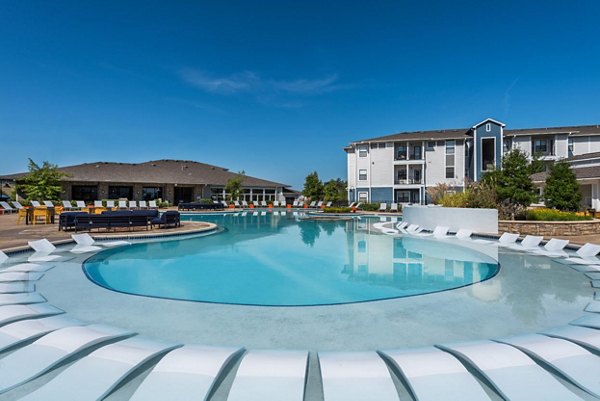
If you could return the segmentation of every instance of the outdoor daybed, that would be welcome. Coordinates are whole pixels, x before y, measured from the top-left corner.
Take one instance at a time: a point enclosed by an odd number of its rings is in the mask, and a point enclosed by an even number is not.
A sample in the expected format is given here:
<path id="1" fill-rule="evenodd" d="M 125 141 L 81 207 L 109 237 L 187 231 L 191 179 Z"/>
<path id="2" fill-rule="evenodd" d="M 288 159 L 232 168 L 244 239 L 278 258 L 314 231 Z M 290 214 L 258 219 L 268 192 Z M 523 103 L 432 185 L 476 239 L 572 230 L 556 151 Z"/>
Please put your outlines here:
<path id="1" fill-rule="evenodd" d="M 155 225 L 164 226 L 178 226 L 180 223 L 179 212 L 175 211 L 167 211 L 161 216 L 157 210 L 122 210 L 120 211 L 106 211 L 101 214 L 91 214 L 83 212 L 65 212 L 60 215 L 59 222 L 59 230 L 64 230 L 73 229 L 77 232 L 82 230 L 103 229 L 109 230 L 119 228 L 124 228 L 135 229 L 136 227 L 151 228 Z"/>

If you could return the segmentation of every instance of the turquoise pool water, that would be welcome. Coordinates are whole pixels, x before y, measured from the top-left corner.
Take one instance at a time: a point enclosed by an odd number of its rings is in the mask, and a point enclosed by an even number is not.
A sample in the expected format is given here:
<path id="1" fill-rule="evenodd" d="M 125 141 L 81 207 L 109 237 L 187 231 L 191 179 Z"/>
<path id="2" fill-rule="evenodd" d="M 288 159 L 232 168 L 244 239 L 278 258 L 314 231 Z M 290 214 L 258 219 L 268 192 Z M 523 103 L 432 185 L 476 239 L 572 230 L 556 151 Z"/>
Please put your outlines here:
<path id="1" fill-rule="evenodd" d="M 458 241 L 440 241 L 410 237 L 406 238 L 383 235 L 371 226 L 380 219 L 368 218 L 330 221 L 306 220 L 303 215 L 269 213 L 255 216 L 250 213 L 246 215 L 239 214 L 183 216 L 182 220 L 211 221 L 226 229 L 222 232 L 201 238 L 140 244 L 104 251 L 93 256 L 84 263 L 84 270 L 88 278 L 98 285 L 115 291 L 144 296 L 215 303 L 278 306 L 296 306 L 342 304 L 413 296 L 443 291 L 465 286 L 492 278 L 500 268 L 495 259 L 475 250 L 459 246 Z"/>

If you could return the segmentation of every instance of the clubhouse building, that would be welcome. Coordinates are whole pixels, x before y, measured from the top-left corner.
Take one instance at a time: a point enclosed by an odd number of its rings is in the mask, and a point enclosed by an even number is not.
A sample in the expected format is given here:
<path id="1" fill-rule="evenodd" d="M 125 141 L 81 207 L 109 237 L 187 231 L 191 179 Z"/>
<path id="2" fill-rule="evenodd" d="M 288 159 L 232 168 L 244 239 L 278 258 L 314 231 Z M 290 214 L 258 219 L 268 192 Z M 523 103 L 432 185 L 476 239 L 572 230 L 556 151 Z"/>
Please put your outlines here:
<path id="1" fill-rule="evenodd" d="M 62 199 L 90 201 L 105 199 L 149 200 L 162 199 L 176 205 L 180 202 L 190 202 L 205 199 L 222 200 L 229 195 L 225 192 L 225 186 L 228 180 L 239 176 L 225 168 L 193 161 L 179 160 L 157 160 L 140 163 L 126 163 L 104 162 L 89 163 L 59 168 L 66 176 L 62 181 Z M 242 184 L 242 193 L 238 200 L 252 201 L 292 199 L 299 195 L 288 185 L 245 175 Z M 18 182 L 28 174 L 24 172 L 0 177 L 5 182 Z"/>
<path id="2" fill-rule="evenodd" d="M 468 181 L 478 181 L 486 171 L 501 168 L 503 154 L 517 147 L 529 155 L 536 154 L 543 160 L 548 162 L 566 159 L 570 162 L 580 182 L 583 195 L 583 207 L 600 209 L 600 126 L 582 126 L 520 129 L 505 129 L 506 125 L 499 121 L 489 118 L 468 128 L 410 132 L 404 132 L 352 142 L 344 149 L 347 155 L 348 196 L 350 201 L 373 202 L 428 203 L 426 189 L 443 183 L 456 191 L 462 191 Z M 543 187 L 544 173 L 532 177 L 538 186 Z"/>

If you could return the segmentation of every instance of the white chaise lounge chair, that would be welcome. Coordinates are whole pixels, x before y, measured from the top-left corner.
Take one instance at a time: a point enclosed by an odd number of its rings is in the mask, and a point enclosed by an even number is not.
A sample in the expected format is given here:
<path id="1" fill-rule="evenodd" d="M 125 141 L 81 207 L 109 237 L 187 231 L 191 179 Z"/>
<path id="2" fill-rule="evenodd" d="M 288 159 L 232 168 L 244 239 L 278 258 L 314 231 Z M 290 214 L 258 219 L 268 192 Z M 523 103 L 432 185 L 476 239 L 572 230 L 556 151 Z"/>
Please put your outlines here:
<path id="1" fill-rule="evenodd" d="M 87 233 L 80 234 L 72 234 L 71 236 L 73 240 L 77 243 L 77 246 L 81 247 L 79 252 L 97 251 L 101 249 L 101 247 L 115 247 L 122 246 L 131 245 L 131 243 L 127 241 L 122 240 L 114 241 L 96 241 Z"/>
<path id="2" fill-rule="evenodd" d="M 568 254 L 563 250 L 568 244 L 570 240 L 567 240 L 552 238 L 542 247 L 544 248 L 534 250 L 534 254 L 535 253 L 546 256 L 553 257 L 566 257 Z"/>
<path id="3" fill-rule="evenodd" d="M 578 345 L 566 340 L 544 336 L 539 334 L 528 334 L 517 336 L 498 339 L 497 341 L 511 345 L 519 349 L 527 354 L 531 357 L 542 361 L 553 368 L 578 386 L 586 391 L 600 397 L 600 358 L 596 355 Z"/>
<path id="4" fill-rule="evenodd" d="M 103 202 L 100 200 L 95 200 L 94 203 L 94 207 L 97 208 L 103 208 L 104 206 L 103 207 Z"/>
<path id="5" fill-rule="evenodd" d="M 48 316 L 58 315 L 65 312 L 47 303 L 40 303 L 42 304 L 22 305 L 14 305 L 0 306 L 0 325 L 4 325 L 10 323 L 20 320 L 45 317 Z"/>
<path id="6" fill-rule="evenodd" d="M 565 263 L 586 265 L 593 264 L 600 264 L 600 260 L 596 256 L 600 251 L 600 245 L 589 243 L 587 243 L 577 250 L 576 253 L 579 257 L 573 257 L 564 259 L 559 262 Z"/>
<path id="7" fill-rule="evenodd" d="M 76 207 L 81 210 L 82 209 L 87 208 L 87 207 L 84 201 L 80 201 L 79 200 L 75 201 L 76 203 Z"/>
<path id="8" fill-rule="evenodd" d="M 391 361 L 404 377 L 405 381 L 419 401 L 431 401 L 450 400 L 471 401 L 490 400 L 490 398 L 470 372 L 453 356 L 436 348 L 431 347 L 411 350 L 387 351 L 381 353 Z"/>
<path id="9" fill-rule="evenodd" d="M 219 377 L 228 364 L 241 353 L 242 349 L 193 346 L 185 346 L 170 352 L 155 366 L 135 392 L 129 401 L 146 401 L 152 399 L 186 401 L 205 400 L 212 393 L 216 378 Z"/>
<path id="10" fill-rule="evenodd" d="M 67 200 L 63 200 L 62 203 L 64 212 L 65 211 L 71 211 L 77 209 L 72 206 L 71 202 Z"/>
<path id="11" fill-rule="evenodd" d="M 490 341 L 476 341 L 478 342 L 461 343 L 450 345 L 442 345 L 438 347 L 459 357 L 468 363 L 482 375 L 493 388 L 497 392 L 505 399 L 510 400 L 545 401 L 573 401 L 581 399 L 565 387 L 549 373 L 521 351 L 511 346 Z"/>
<path id="12" fill-rule="evenodd" d="M 19 203 L 21 202 L 16 201 L 12 201 L 13 206 L 18 210 L 23 209 L 25 208 Z"/>
<path id="13" fill-rule="evenodd" d="M 31 292 L 35 291 L 35 284 L 26 280 L 25 282 L 16 282 L 0 283 L 0 293 L 3 294 L 18 293 Z"/>
<path id="14" fill-rule="evenodd" d="M 47 301 L 43 296 L 36 292 L 31 292 L 29 293 L 1 294 L 0 295 L 0 306 L 9 305 L 19 305 L 34 304 L 43 303 Z"/>
<path id="15" fill-rule="evenodd" d="M 133 335 L 133 333 L 117 328 L 101 325 L 81 326 L 63 328 L 50 333 L 29 345 L 19 349 L 3 358 L 0 367 L 0 394 L 17 386 L 35 378 L 46 372 L 66 359 L 86 349 L 104 342 Z"/>
<path id="16" fill-rule="evenodd" d="M 428 233 L 421 233 L 423 232 L 417 233 L 411 233 L 419 236 L 426 237 L 433 236 L 434 238 L 441 239 L 446 237 L 449 230 L 449 226 L 436 226 L 433 231 L 434 232 Z"/>
<path id="17" fill-rule="evenodd" d="M 323 385 L 324 399 L 328 401 L 363 401 L 367 400 L 388 401 L 399 401 L 399 397 L 386 364 L 376 352 L 349 352 L 343 353 L 325 352 L 318 355 Z"/>
<path id="18" fill-rule="evenodd" d="M 249 207 L 247 201 L 243 200 L 242 202 L 242 206 L 243 208 L 247 208 Z"/>
<path id="19" fill-rule="evenodd" d="M 37 319 L 29 319 L 15 322 L 4 326 L 0 328 L 0 353 L 17 345 L 28 342 L 56 330 L 67 327 L 83 325 L 83 323 L 75 319 L 62 315 L 53 316 Z"/>
<path id="20" fill-rule="evenodd" d="M 472 231 L 468 229 L 460 229 L 456 232 L 455 237 L 458 239 L 463 240 L 467 240 L 471 239 L 472 233 Z"/>
<path id="21" fill-rule="evenodd" d="M 273 201 L 273 207 L 278 208 L 279 206 L 279 201 Z"/>
<path id="22" fill-rule="evenodd" d="M 404 230 L 409 234 L 415 234 L 419 233 L 425 229 L 417 224 L 411 224 Z"/>
<path id="23" fill-rule="evenodd" d="M 127 203 L 128 202 L 124 200 L 120 200 L 119 202 L 118 200 L 118 208 L 121 209 L 127 210 L 128 208 Z"/>
<path id="24" fill-rule="evenodd" d="M 566 325 L 542 332 L 544 335 L 556 338 L 561 338 L 594 350 L 600 353 L 600 330 L 590 328 L 571 325 Z"/>
<path id="25" fill-rule="evenodd" d="M 158 209 L 158 207 L 155 200 L 150 200 L 148 203 L 148 207 L 151 209 Z"/>
<path id="26" fill-rule="evenodd" d="M 390 212 L 398 212 L 399 208 L 398 210 L 398 203 L 391 203 L 390 208 Z"/>
<path id="27" fill-rule="evenodd" d="M 134 210 L 138 209 L 138 205 L 137 202 L 138 201 L 133 200 L 129 201 L 129 209 Z"/>
<path id="28" fill-rule="evenodd" d="M 507 246 L 511 245 L 515 243 L 519 237 L 520 233 L 510 233 L 504 232 L 497 241 L 478 239 L 472 240 L 477 243 L 489 244 L 493 244 L 501 246 Z"/>
<path id="29" fill-rule="evenodd" d="M 303 401 L 305 388 L 308 353 L 304 351 L 277 351 L 257 350 L 247 352 L 240 364 L 230 390 L 228 401 Z"/>
<path id="30" fill-rule="evenodd" d="M 512 244 L 507 247 L 514 250 L 523 251 L 534 251 L 538 249 L 541 242 L 543 240 L 543 236 L 526 235 L 523 240 L 519 243 Z"/>
<path id="31" fill-rule="evenodd" d="M 142 200 L 140 201 L 139 202 L 139 206 L 138 204 L 139 209 L 148 209 L 148 206 L 147 201 L 143 200 Z"/>
<path id="32" fill-rule="evenodd" d="M 55 206 L 52 201 L 46 200 L 44 200 L 43 203 L 46 207 L 52 208 L 56 207 Z"/>
<path id="33" fill-rule="evenodd" d="M 41 203 L 40 205 L 39 201 L 31 200 L 33 201 L 30 201 L 31 206 L 35 208 L 40 207 L 41 207 Z"/>
<path id="34" fill-rule="evenodd" d="M 0 204 L 0 208 L 1 206 L 3 210 L 4 208 L 4 213 L 14 213 L 18 210 L 10 206 L 7 202 L 1 201 Z"/>
<path id="35" fill-rule="evenodd" d="M 1 249 L 0 252 L 0 265 L 1 265 L 9 260 L 9 256 L 5 254 Z"/>
<path id="36" fill-rule="evenodd" d="M 136 369 L 151 359 L 169 351 L 178 345 L 149 340 L 138 337 L 134 337 L 105 346 L 78 360 L 45 385 L 20 400 L 27 401 L 36 401 L 51 400 L 72 401 L 99 400 L 103 399 L 131 373 Z M 177 400 L 174 396 L 162 398 L 155 394 L 145 400 Z"/>
<path id="37" fill-rule="evenodd" d="M 385 212 L 387 209 L 387 203 L 380 203 L 379 211 L 381 212 Z"/>
<path id="38" fill-rule="evenodd" d="M 115 204 L 114 200 L 107 200 L 106 203 L 106 208 L 109 210 L 113 210 L 115 208 Z"/>
<path id="39" fill-rule="evenodd" d="M 35 251 L 33 255 L 28 258 L 28 261 L 33 262 L 47 262 L 56 260 L 61 258 L 61 256 L 55 255 L 50 254 L 56 250 L 56 247 L 46 239 L 39 239 L 41 240 L 28 241 L 29 246 Z"/>

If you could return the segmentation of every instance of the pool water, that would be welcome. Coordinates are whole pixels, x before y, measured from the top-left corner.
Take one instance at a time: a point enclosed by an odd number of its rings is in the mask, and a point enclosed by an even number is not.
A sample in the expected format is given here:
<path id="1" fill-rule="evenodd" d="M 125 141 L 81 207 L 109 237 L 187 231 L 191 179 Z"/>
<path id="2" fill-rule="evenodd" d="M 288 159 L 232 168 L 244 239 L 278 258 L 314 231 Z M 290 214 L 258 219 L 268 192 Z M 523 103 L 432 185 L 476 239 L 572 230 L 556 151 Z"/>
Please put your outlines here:
<path id="1" fill-rule="evenodd" d="M 391 237 L 372 228 L 377 219 L 313 220 L 301 214 L 238 214 L 182 216 L 183 220 L 210 221 L 226 229 L 211 236 L 181 240 L 140 244 L 103 251 L 93 256 L 84 263 L 84 270 L 89 279 L 101 286 L 118 292 L 153 297 L 216 303 L 274 306 L 297 306 L 343 304 L 413 296 L 449 290 L 470 285 L 493 277 L 500 270 L 497 260 L 478 251 L 460 246 L 456 240 L 443 241 L 410 237 Z"/>

